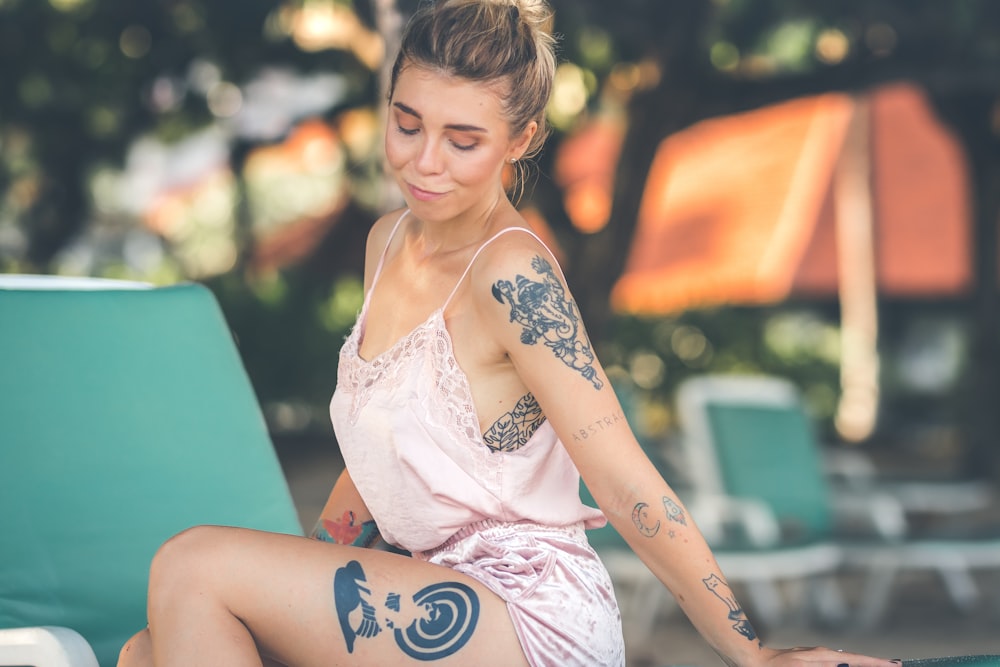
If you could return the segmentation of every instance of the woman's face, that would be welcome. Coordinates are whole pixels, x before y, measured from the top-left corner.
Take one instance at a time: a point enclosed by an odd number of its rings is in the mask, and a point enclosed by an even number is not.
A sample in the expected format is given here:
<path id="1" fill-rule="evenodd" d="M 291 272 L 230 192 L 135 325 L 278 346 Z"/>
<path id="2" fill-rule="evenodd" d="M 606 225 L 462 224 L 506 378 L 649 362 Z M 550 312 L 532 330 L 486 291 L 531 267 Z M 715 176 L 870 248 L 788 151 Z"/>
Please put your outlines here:
<path id="1" fill-rule="evenodd" d="M 416 66 L 407 66 L 399 74 L 389 108 L 385 140 L 387 164 L 401 189 L 407 204 L 418 218 L 428 221 L 450 220 L 467 213 L 477 214 L 488 209 L 502 193 L 501 175 L 505 162 L 521 155 L 530 136 L 530 129 L 520 141 L 513 141 L 495 87 L 448 76 Z"/>

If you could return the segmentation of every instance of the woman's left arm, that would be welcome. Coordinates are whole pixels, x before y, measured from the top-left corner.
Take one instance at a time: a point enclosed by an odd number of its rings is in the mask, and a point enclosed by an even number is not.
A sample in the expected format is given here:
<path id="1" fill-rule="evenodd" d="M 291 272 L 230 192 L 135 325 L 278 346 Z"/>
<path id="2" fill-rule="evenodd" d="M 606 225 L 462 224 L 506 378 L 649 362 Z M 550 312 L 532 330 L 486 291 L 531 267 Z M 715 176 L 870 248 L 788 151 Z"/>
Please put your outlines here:
<path id="1" fill-rule="evenodd" d="M 559 271 L 549 254 L 518 245 L 513 252 L 491 258 L 474 281 L 480 313 L 564 444 L 591 493 L 616 530 L 672 594 L 707 642 L 731 665 L 798 664 L 891 667 L 891 662 L 823 649 L 777 651 L 764 647 L 726 580 L 711 551 L 682 502 L 646 456 L 629 427 L 622 408 L 593 349 L 576 306 Z M 489 300 L 481 296 L 488 284 Z"/>

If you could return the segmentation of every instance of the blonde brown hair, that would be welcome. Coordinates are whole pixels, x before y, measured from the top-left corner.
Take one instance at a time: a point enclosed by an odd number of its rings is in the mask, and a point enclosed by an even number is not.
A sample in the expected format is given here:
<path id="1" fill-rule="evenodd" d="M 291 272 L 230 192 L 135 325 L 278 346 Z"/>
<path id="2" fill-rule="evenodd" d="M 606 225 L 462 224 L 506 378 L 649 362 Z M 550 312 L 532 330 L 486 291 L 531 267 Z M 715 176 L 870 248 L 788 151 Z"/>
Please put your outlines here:
<path id="1" fill-rule="evenodd" d="M 548 134 L 545 114 L 556 66 L 555 41 L 551 33 L 552 12 L 544 0 L 438 0 L 422 4 L 404 28 L 400 50 L 392 68 L 389 89 L 390 100 L 400 73 L 407 66 L 418 66 L 476 82 L 497 83 L 503 86 L 501 101 L 509 123 L 512 137 L 520 135 L 533 120 L 539 125 L 523 157 L 531 157 L 539 152 Z"/>

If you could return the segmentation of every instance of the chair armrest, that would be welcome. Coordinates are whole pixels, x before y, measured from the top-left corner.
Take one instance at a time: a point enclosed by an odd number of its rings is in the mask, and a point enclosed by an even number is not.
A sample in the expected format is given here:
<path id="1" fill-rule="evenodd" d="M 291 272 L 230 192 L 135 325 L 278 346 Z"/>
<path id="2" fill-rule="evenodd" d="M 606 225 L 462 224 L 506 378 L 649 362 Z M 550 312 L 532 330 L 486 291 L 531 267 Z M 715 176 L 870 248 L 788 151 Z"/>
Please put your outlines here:
<path id="1" fill-rule="evenodd" d="M 935 515 L 955 515 L 987 509 L 997 502 L 997 488 L 991 483 L 979 480 L 911 480 L 886 478 L 881 475 L 873 461 L 864 452 L 828 449 L 822 454 L 826 474 L 836 488 L 875 490 L 893 495 L 907 513 L 919 513 Z"/>
<path id="2" fill-rule="evenodd" d="M 889 493 L 856 489 L 847 489 L 842 491 L 832 490 L 831 495 L 831 504 L 835 519 L 839 527 L 861 525 L 868 533 L 872 532 L 883 540 L 896 541 L 903 539 L 909 530 L 905 509 L 896 497 Z"/>
<path id="3" fill-rule="evenodd" d="M 862 488 L 867 489 L 878 483 L 878 471 L 873 461 L 865 453 L 839 449 L 835 450 L 824 446 L 822 454 L 823 465 L 826 476 L 837 486 L 844 486 L 848 488 Z"/>
<path id="4" fill-rule="evenodd" d="M 86 640 L 77 632 L 69 628 L 50 626 L 0 629 L 0 666 L 31 665 L 37 667 L 99 667 L 95 654 Z"/>
<path id="5" fill-rule="evenodd" d="M 963 480 L 949 481 L 887 480 L 881 484 L 882 488 L 897 497 L 908 512 L 935 515 L 959 515 L 988 509 L 997 503 L 997 489 L 989 482 L 974 480 Z"/>

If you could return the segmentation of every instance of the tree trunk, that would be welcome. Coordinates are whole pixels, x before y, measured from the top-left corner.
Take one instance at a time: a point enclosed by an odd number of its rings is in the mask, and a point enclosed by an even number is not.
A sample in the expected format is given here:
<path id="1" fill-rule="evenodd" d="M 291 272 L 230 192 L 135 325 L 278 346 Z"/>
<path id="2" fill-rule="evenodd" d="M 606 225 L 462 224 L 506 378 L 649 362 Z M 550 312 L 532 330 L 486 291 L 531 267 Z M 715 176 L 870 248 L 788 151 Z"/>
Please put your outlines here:
<path id="1" fill-rule="evenodd" d="M 627 112 L 627 128 L 615 173 L 610 222 L 603 230 L 579 239 L 570 269 L 570 281 L 592 338 L 601 339 L 611 315 L 610 296 L 614 283 L 623 272 L 638 220 L 641 202 L 650 168 L 660 143 L 667 136 L 688 126 L 704 115 L 705 82 L 714 76 L 706 60 L 692 60 L 692 54 L 699 54 L 701 41 L 714 11 L 713 4 L 706 0 L 650 3 L 642 19 L 650 25 L 663 26 L 648 60 L 655 61 L 660 81 L 652 88 L 635 93 L 629 101 Z"/>
<path id="2" fill-rule="evenodd" d="M 385 52 L 382 66 L 377 74 L 377 97 L 375 105 L 380 121 L 380 127 L 384 128 L 387 115 L 387 100 L 391 78 L 391 69 L 400 46 L 403 24 L 403 20 L 395 0 L 373 0 L 376 29 L 382 37 L 385 45 Z M 382 178 L 381 212 L 392 210 L 402 205 L 402 197 L 391 178 L 386 175 Z"/>
<path id="3" fill-rule="evenodd" d="M 643 96 L 635 99 L 629 114 L 629 123 L 623 143 L 614 179 L 612 205 L 609 223 L 600 231 L 579 238 L 569 264 L 569 278 L 591 337 L 598 340 L 602 338 L 611 313 L 610 294 L 615 281 L 623 272 L 638 220 L 641 199 L 646 186 L 646 179 L 660 141 L 671 127 L 680 128 L 679 122 L 667 120 L 677 115 L 663 108 L 662 100 L 654 100 Z"/>
<path id="4" fill-rule="evenodd" d="M 970 476 L 1000 478 L 1000 413 L 995 406 L 1000 393 L 1000 294 L 998 290 L 998 251 L 1000 247 L 998 224 L 1000 217 L 1000 141 L 992 126 L 998 109 L 995 96 L 988 92 L 971 92 L 937 100 L 942 115 L 960 138 L 969 161 L 974 215 L 971 254 L 974 285 L 969 307 L 970 346 L 963 390 L 960 396 L 961 433 L 964 450 L 964 472 Z"/>

